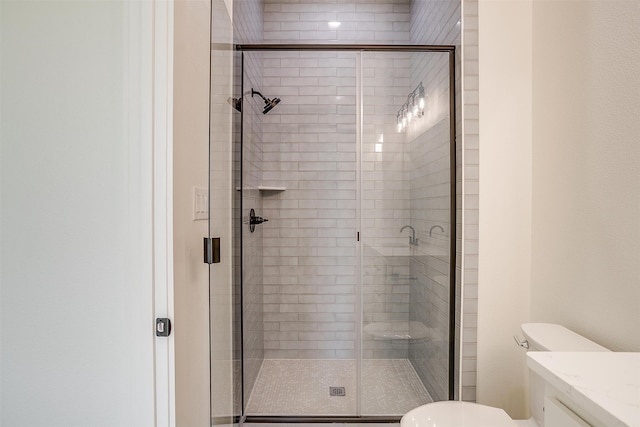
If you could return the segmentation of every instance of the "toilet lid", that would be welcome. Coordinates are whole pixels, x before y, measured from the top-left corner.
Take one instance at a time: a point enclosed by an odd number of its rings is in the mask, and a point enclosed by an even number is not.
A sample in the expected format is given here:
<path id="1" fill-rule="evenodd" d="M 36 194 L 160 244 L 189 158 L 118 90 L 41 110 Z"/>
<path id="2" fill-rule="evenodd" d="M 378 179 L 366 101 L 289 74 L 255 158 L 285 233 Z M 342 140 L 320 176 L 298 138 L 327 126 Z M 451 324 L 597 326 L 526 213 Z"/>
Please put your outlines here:
<path id="1" fill-rule="evenodd" d="M 444 401 L 427 404 L 412 410 L 405 414 L 401 420 L 401 427 L 516 427 L 516 425 L 506 413 L 501 409 L 468 402 L 452 401 Z"/>

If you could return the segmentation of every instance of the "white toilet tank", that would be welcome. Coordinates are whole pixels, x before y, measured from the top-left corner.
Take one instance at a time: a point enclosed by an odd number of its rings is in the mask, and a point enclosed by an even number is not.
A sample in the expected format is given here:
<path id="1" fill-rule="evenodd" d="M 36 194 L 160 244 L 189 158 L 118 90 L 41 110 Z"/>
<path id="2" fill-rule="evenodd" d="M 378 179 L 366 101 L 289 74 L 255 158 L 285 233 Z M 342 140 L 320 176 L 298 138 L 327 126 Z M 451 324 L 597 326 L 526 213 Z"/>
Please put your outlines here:
<path id="1" fill-rule="evenodd" d="M 580 352 L 606 352 L 610 350 L 560 325 L 547 323 L 526 323 L 520 326 L 529 346 L 529 351 Z"/>
<path id="2" fill-rule="evenodd" d="M 521 329 L 528 344 L 528 351 L 578 352 L 609 352 L 610 350 L 560 325 L 547 323 L 526 323 L 521 325 Z M 530 396 L 530 407 L 532 416 L 539 426 L 544 427 L 544 393 L 545 383 L 539 376 L 530 370 L 529 386 Z"/>

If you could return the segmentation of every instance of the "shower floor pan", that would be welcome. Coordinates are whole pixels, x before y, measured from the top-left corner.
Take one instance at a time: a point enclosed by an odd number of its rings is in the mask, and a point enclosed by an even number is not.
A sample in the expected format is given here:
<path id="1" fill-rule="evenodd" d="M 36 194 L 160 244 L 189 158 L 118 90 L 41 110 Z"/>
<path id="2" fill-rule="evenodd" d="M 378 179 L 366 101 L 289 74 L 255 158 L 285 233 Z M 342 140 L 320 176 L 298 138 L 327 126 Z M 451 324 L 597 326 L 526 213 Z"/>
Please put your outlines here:
<path id="1" fill-rule="evenodd" d="M 356 360 L 340 360 L 318 359 L 314 360 L 286 359 L 266 359 L 263 363 L 246 408 L 246 415 L 254 416 L 355 416 L 357 413 Z M 362 407 L 361 414 L 367 416 L 391 416 L 402 415 L 411 409 L 433 401 L 409 361 L 405 359 L 363 359 L 362 374 Z M 344 394 L 334 391 L 330 393 L 332 387 L 344 388 Z"/>

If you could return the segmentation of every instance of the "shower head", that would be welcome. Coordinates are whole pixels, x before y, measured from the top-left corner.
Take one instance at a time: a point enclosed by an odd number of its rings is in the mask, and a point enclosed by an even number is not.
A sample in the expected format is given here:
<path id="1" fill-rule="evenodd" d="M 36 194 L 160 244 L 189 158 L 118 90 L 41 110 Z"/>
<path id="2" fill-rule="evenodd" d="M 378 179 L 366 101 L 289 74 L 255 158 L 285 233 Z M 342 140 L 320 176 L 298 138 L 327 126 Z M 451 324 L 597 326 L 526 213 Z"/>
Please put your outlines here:
<path id="1" fill-rule="evenodd" d="M 281 100 L 278 98 L 273 98 L 273 99 L 265 101 L 265 106 L 263 112 L 263 114 L 266 114 L 278 104 Z"/>
<path id="2" fill-rule="evenodd" d="M 270 111 L 281 101 L 280 98 L 277 98 L 269 99 L 262 95 L 260 92 L 256 91 L 252 88 L 251 92 L 252 98 L 255 94 L 259 96 L 264 100 L 265 104 L 263 111 L 263 114 L 267 114 Z"/>

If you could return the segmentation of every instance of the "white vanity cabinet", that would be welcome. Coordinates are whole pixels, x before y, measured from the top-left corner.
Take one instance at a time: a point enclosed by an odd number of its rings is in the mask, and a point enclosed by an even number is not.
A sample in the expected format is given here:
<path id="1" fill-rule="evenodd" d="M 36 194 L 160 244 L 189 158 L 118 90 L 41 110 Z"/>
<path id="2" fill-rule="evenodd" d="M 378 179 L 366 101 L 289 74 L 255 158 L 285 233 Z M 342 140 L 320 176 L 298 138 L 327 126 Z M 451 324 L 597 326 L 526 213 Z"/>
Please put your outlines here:
<path id="1" fill-rule="evenodd" d="M 527 357 L 528 368 L 545 382 L 545 404 L 544 427 L 640 427 L 640 353 L 595 352 L 591 353 L 579 352 L 528 352 Z"/>
<path id="2" fill-rule="evenodd" d="M 546 427 L 590 427 L 591 425 L 570 409 L 555 397 L 545 397 L 545 401 L 544 422 Z"/>

